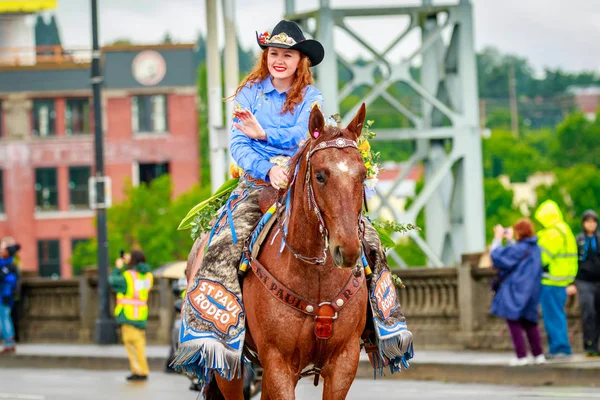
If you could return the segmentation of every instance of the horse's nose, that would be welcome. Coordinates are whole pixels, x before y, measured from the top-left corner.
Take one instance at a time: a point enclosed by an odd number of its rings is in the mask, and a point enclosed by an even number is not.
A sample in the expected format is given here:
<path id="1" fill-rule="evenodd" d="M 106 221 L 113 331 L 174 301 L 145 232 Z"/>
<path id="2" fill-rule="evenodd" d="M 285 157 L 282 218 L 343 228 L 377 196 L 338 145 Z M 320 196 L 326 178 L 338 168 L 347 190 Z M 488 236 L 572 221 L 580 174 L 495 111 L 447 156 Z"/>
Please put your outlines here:
<path id="1" fill-rule="evenodd" d="M 356 264 L 360 255 L 360 246 L 356 246 L 356 250 L 353 246 L 344 247 L 337 245 L 333 247 L 333 255 L 332 253 L 334 264 L 339 268 L 353 268 Z"/>
<path id="2" fill-rule="evenodd" d="M 343 261 L 343 258 L 342 251 L 340 246 L 335 246 L 333 253 L 333 258 L 334 264 L 338 267 L 342 267 L 344 259 Z"/>

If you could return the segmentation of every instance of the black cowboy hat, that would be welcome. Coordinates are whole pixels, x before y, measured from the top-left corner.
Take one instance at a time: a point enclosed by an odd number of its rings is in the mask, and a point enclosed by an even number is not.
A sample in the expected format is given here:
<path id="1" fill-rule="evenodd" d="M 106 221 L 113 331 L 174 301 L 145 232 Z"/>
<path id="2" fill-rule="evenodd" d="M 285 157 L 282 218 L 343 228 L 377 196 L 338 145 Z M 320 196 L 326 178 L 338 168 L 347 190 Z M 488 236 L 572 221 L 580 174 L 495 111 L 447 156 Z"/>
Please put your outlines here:
<path id="1" fill-rule="evenodd" d="M 323 47 L 320 42 L 310 39 L 306 39 L 300 27 L 295 23 L 290 21 L 282 20 L 274 27 L 270 35 L 266 32 L 262 34 L 257 33 L 257 41 L 259 45 L 263 50 L 269 47 L 298 50 L 310 59 L 312 66 L 316 66 L 323 60 L 325 52 Z"/>

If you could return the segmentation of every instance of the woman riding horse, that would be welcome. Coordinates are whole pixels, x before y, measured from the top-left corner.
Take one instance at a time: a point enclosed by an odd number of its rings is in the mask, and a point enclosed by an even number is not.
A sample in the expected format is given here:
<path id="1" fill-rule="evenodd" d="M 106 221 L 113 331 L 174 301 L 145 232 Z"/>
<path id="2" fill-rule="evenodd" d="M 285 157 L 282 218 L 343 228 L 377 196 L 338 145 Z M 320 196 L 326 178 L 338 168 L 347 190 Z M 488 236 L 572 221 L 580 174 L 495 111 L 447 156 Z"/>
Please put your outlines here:
<path id="1" fill-rule="evenodd" d="M 242 353 L 245 335 L 245 314 L 241 300 L 241 290 L 237 278 L 237 272 L 244 246 L 254 227 L 263 214 L 258 203 L 260 193 L 269 185 L 278 190 L 287 188 L 291 173 L 286 166 L 288 158 L 296 153 L 302 141 L 308 138 L 310 114 L 314 107 L 321 107 L 323 100 L 321 93 L 314 86 L 310 68 L 320 63 L 324 56 L 324 49 L 319 42 L 305 38 L 299 27 L 294 22 L 280 21 L 270 35 L 266 32 L 257 36 L 257 41 L 263 52 L 253 71 L 243 80 L 236 92 L 232 127 L 231 154 L 244 173 L 212 229 L 206 247 L 199 238 L 193 247 L 188 266 L 193 265 L 201 253 L 202 260 L 191 277 L 183 313 L 179 352 L 173 365 L 198 375 L 201 381 L 208 382 L 215 373 L 228 380 L 240 377 Z M 339 266 L 357 262 L 356 254 L 360 255 L 360 243 L 355 254 L 343 254 L 344 248 L 340 245 L 332 253 L 335 264 Z M 375 231 L 367 222 L 365 237 L 373 249 L 385 258 Z M 354 127 L 352 141 L 360 135 L 364 114 L 364 106 L 360 126 Z M 325 128 L 321 124 L 320 129 L 310 133 L 316 138 Z M 337 168 L 348 169 L 348 164 L 340 163 Z"/>

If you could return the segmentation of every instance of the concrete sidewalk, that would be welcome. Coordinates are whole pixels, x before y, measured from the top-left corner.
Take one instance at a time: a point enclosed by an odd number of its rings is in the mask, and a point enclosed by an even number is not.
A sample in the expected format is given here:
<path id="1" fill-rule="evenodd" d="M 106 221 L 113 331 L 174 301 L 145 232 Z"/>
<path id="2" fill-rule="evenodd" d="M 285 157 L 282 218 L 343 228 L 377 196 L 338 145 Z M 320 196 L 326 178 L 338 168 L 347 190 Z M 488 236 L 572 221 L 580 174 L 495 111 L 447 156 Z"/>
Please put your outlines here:
<path id="1" fill-rule="evenodd" d="M 414 359 L 410 361 L 411 369 L 391 375 L 388 371 L 384 376 L 376 379 L 399 379 L 501 384 L 576 386 L 599 386 L 600 366 L 600 358 L 587 358 L 579 353 L 568 359 L 552 361 L 542 365 L 530 365 L 522 367 L 509 367 L 508 362 L 513 357 L 513 353 L 500 353 L 465 351 L 443 351 L 417 350 Z M 121 345 L 111 345 L 105 346 L 91 345 L 21 344 L 14 355 L 0 355 L 0 367 L 47 368 L 69 368 L 107 370 L 128 370 L 128 362 L 125 348 Z M 147 346 L 147 355 L 151 370 L 159 371 L 164 370 L 169 351 L 169 346 Z M 361 360 L 356 378 L 374 378 L 373 370 L 365 354 L 361 352 Z"/>

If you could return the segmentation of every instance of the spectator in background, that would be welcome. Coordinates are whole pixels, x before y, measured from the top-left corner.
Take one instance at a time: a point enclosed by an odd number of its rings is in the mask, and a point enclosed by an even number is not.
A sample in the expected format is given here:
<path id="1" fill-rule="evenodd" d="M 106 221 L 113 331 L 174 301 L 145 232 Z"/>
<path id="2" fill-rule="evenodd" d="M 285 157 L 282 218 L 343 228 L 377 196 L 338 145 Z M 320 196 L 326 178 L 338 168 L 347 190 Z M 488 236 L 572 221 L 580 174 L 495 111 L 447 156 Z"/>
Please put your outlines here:
<path id="1" fill-rule="evenodd" d="M 11 315 L 15 332 L 15 339 L 18 343 L 19 339 L 19 325 L 20 315 L 22 315 L 22 308 L 21 295 L 22 279 L 21 266 L 19 253 L 17 251 L 13 257 L 13 262 L 15 269 L 17 273 L 17 282 L 14 294 L 14 303 L 13 303 Z M 11 247 L 18 245 L 16 241 L 13 237 L 7 236 L 1 239 L 0 246 Z"/>
<path id="2" fill-rule="evenodd" d="M 525 332 L 533 357 L 533 361 L 537 364 L 545 362 L 538 324 L 538 306 L 540 297 L 542 272 L 540 251 L 532 222 L 525 218 L 516 222 L 513 228 L 506 229 L 499 225 L 494 228 L 494 239 L 492 245 L 491 257 L 494 268 L 499 269 L 494 289 L 496 293 L 492 302 L 491 313 L 502 318 L 506 318 L 516 355 L 515 359 L 511 360 L 510 365 L 519 366 L 528 364 L 526 340 L 522 337 Z M 503 237 L 510 241 L 506 246 L 502 246 Z"/>
<path id="3" fill-rule="evenodd" d="M 121 327 L 122 340 L 126 348 L 132 373 L 126 380 L 131 381 L 140 381 L 147 380 L 149 369 L 145 352 L 146 342 L 145 331 L 147 327 L 148 311 L 148 301 L 149 293 L 153 285 L 153 276 L 142 252 L 135 250 L 116 260 L 116 267 L 109 278 L 110 287 L 117 293 L 117 300 L 114 314 Z M 123 270 L 126 260 L 129 268 Z"/>
<path id="4" fill-rule="evenodd" d="M 541 302 L 544 325 L 548 339 L 549 351 L 546 355 L 546 359 L 563 358 L 568 357 L 573 353 L 568 338 L 568 328 L 565 310 L 567 295 L 566 287 L 574 282 L 578 267 L 577 243 L 569 226 L 565 223 L 563 216 L 556 203 L 551 200 L 546 200 L 536 210 L 535 219 L 541 223 L 544 228 L 538 234 L 538 243 L 542 252 L 542 263 L 543 269 Z"/>
<path id="5" fill-rule="evenodd" d="M 19 279 L 19 272 L 14 261 L 14 257 L 20 249 L 20 245 L 17 244 L 9 246 L 4 240 L 0 245 L 0 326 L 1 338 L 3 342 L 3 348 L 0 353 L 4 354 L 9 353 L 14 353 L 16 349 L 15 342 L 15 330 L 11 315 L 12 308 L 14 304 L 14 298 Z"/>
<path id="6" fill-rule="evenodd" d="M 578 292 L 581 314 L 583 333 L 584 350 L 587 356 L 592 357 L 600 356 L 598 344 L 600 333 L 600 233 L 598 233 L 598 215 L 593 210 L 588 210 L 583 213 L 582 220 L 582 233 L 577 236 L 578 253 L 579 259 L 578 270 L 576 278 L 576 286 L 570 285 L 567 289 L 567 293 L 572 295 Z"/>

